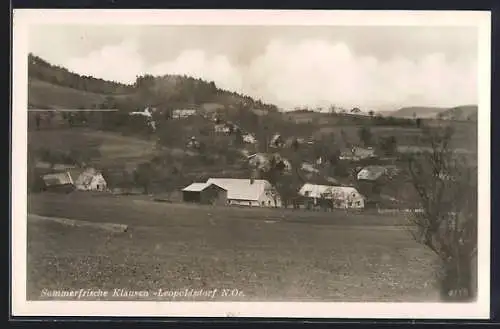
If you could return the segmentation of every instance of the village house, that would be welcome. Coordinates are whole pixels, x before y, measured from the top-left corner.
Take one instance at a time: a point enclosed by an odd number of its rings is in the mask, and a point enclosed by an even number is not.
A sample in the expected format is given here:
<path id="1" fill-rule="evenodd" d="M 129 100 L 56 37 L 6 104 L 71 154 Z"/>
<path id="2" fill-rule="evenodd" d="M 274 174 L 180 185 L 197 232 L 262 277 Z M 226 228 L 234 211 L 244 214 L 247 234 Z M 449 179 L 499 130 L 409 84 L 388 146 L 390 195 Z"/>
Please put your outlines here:
<path id="1" fill-rule="evenodd" d="M 42 175 L 42 179 L 44 184 L 43 190 L 51 191 L 68 192 L 73 191 L 75 188 L 71 178 L 68 172 L 52 172 L 54 173 L 49 173 Z"/>
<path id="2" fill-rule="evenodd" d="M 371 166 L 367 166 L 358 172 L 357 177 L 358 180 L 372 181 L 376 181 L 382 178 L 386 177 L 390 179 L 394 177 L 399 171 L 397 167 L 393 166 L 379 166 L 373 165 Z"/>
<path id="3" fill-rule="evenodd" d="M 37 161 L 35 165 L 36 170 L 37 169 L 50 169 L 54 171 L 65 171 L 67 170 L 76 168 L 77 166 L 73 164 L 54 163 L 54 164 L 48 162 L 42 161 Z"/>
<path id="4" fill-rule="evenodd" d="M 130 111 L 129 116 L 136 117 L 140 117 L 144 118 L 147 125 L 152 128 L 153 131 L 157 130 L 156 129 L 156 123 L 153 118 L 153 113 L 157 111 L 157 109 L 155 108 L 146 107 L 143 111 L 139 111 L 131 112 Z"/>
<path id="5" fill-rule="evenodd" d="M 88 168 L 84 169 L 80 168 L 73 168 L 65 171 L 53 171 L 42 175 L 46 190 L 52 190 L 61 189 L 66 190 L 97 191 L 107 191 L 107 184 L 102 174 L 94 168 Z"/>
<path id="6" fill-rule="evenodd" d="M 215 184 L 211 183 L 194 183 L 182 189 L 183 197 L 183 202 L 189 202 L 202 204 L 221 205 L 227 205 L 227 190 Z"/>
<path id="7" fill-rule="evenodd" d="M 152 108 L 147 107 L 143 110 L 145 111 L 138 111 L 130 112 L 129 115 L 134 116 L 143 116 L 148 118 L 152 118 L 152 113 L 154 112 Z"/>
<path id="8" fill-rule="evenodd" d="M 107 183 L 103 176 L 101 172 L 93 168 L 89 167 L 89 168 L 82 169 L 78 168 L 69 170 L 68 172 L 73 185 L 74 185 L 77 190 L 88 191 L 107 191 Z"/>
<path id="9" fill-rule="evenodd" d="M 304 162 L 304 163 L 301 164 L 301 170 L 311 173 L 319 173 L 319 170 L 315 168 L 314 167 L 312 164 Z"/>
<path id="10" fill-rule="evenodd" d="M 251 144 L 256 144 L 257 142 L 257 140 L 254 135 L 250 134 L 251 133 L 247 133 L 242 136 L 243 140 L 244 143 Z"/>
<path id="11" fill-rule="evenodd" d="M 253 108 L 251 111 L 255 114 L 259 116 L 264 116 L 268 114 L 268 111 L 264 109 L 257 109 Z"/>
<path id="12" fill-rule="evenodd" d="M 227 123 L 222 123 L 224 124 L 217 124 L 214 126 L 214 130 L 216 133 L 220 133 L 229 134 L 231 133 L 233 126 Z"/>
<path id="13" fill-rule="evenodd" d="M 386 169 L 382 166 L 367 166 L 358 172 L 357 177 L 358 180 L 376 181 L 382 177 L 386 172 Z"/>
<path id="14" fill-rule="evenodd" d="M 298 194 L 304 197 L 313 199 L 315 204 L 320 199 L 332 200 L 332 206 L 335 208 L 363 209 L 365 205 L 365 198 L 353 187 L 339 186 L 318 185 L 307 183 L 301 187 Z"/>
<path id="15" fill-rule="evenodd" d="M 364 159 L 375 158 L 376 156 L 375 151 L 374 149 L 370 147 L 366 148 L 356 147 L 350 148 L 352 149 L 342 151 L 340 156 L 339 158 L 340 160 L 344 160 L 359 161 Z"/>
<path id="16" fill-rule="evenodd" d="M 175 119 L 181 119 L 186 118 L 190 116 L 194 115 L 198 112 L 197 111 L 196 109 L 174 109 L 172 113 L 172 118 Z"/>
<path id="17" fill-rule="evenodd" d="M 252 206 L 271 207 L 281 207 L 281 199 L 275 188 L 266 180 L 254 179 L 243 179 L 221 178 L 211 178 L 205 183 L 210 184 L 214 184 L 227 190 L 227 203 L 230 205 Z"/>
<path id="18" fill-rule="evenodd" d="M 284 172 L 291 172 L 292 166 L 290 162 L 285 158 L 277 154 L 256 153 L 251 155 L 247 156 L 248 162 L 249 160 L 249 165 L 253 168 L 265 170 L 269 170 L 271 165 L 271 160 L 273 159 L 275 164 L 282 164 Z"/>
<path id="19" fill-rule="evenodd" d="M 194 135 L 188 141 L 186 144 L 187 149 L 188 148 L 195 149 L 201 148 L 199 147 L 201 146 L 199 142 Z"/>
<path id="20" fill-rule="evenodd" d="M 269 145 L 270 147 L 275 148 L 280 148 L 284 146 L 284 141 L 281 135 L 279 134 L 275 134 L 271 139 Z"/>

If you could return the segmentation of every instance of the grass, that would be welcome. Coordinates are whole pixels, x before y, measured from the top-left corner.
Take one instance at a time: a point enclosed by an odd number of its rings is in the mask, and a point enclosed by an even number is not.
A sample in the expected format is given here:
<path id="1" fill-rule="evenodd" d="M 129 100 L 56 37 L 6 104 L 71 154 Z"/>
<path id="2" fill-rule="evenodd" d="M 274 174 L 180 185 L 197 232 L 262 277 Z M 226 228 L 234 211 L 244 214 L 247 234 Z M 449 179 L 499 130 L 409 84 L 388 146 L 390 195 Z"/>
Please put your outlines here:
<path id="1" fill-rule="evenodd" d="M 69 150 L 72 148 L 86 148 L 95 146 L 99 146 L 100 155 L 100 159 L 95 159 L 103 163 L 127 162 L 129 164 L 139 163 L 153 156 L 157 151 L 155 142 L 132 137 L 126 136 L 111 132 L 105 132 L 82 128 L 73 128 L 71 129 L 62 129 L 31 131 L 28 134 L 28 144 L 36 149 L 40 147 L 48 147 L 54 150 Z"/>
<path id="2" fill-rule="evenodd" d="M 28 278 L 27 289 L 28 299 L 39 299 L 41 289 L 96 288 L 105 289 L 124 288 L 129 290 L 190 289 L 236 288 L 244 293 L 244 297 L 224 298 L 217 296 L 218 301 L 241 300 L 249 301 L 310 300 L 351 301 L 427 301 L 437 295 L 434 285 L 435 259 L 431 253 L 412 240 L 404 229 L 394 228 L 398 220 L 390 217 L 359 215 L 347 216 L 343 213 L 320 213 L 286 210 L 221 207 L 217 208 L 192 205 L 159 203 L 128 197 L 102 197 L 79 193 L 66 195 L 30 195 L 27 210 L 35 214 L 128 224 L 130 229 L 125 233 L 112 233 L 90 228 L 65 226 L 50 222 L 28 221 Z"/>
<path id="3" fill-rule="evenodd" d="M 60 86 L 47 82 L 36 79 L 30 79 L 28 87 L 29 91 L 28 96 L 28 103 L 38 106 L 50 106 L 59 107 L 67 109 L 75 109 L 80 107 L 87 108 L 93 108 L 95 104 L 100 104 L 104 102 L 106 95 L 83 91 L 67 87 Z"/>

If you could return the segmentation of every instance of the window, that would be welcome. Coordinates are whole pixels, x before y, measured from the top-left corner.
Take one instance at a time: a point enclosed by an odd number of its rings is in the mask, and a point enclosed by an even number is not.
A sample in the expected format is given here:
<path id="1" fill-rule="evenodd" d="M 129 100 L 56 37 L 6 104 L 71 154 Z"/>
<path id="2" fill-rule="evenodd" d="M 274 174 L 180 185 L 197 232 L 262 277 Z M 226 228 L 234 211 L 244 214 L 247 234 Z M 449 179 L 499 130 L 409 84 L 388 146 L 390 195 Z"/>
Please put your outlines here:
<path id="1" fill-rule="evenodd" d="M 306 197 L 309 197 L 310 195 L 310 191 L 305 191 L 305 193 L 304 193 Z"/>
<path id="2" fill-rule="evenodd" d="M 263 202 L 262 200 L 261 205 L 264 206 L 265 204 L 264 200 Z"/>
<path id="3" fill-rule="evenodd" d="M 272 205 L 271 204 L 271 201 L 268 201 L 268 206 Z"/>

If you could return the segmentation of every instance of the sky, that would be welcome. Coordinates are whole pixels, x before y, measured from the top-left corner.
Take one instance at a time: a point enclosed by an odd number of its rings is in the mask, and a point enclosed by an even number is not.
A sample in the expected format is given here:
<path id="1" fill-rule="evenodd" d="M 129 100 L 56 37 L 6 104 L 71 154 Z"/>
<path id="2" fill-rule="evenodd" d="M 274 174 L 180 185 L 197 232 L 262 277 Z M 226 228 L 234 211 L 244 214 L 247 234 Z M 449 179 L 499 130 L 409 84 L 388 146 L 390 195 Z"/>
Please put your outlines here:
<path id="1" fill-rule="evenodd" d="M 287 110 L 297 107 L 326 107 L 333 105 L 348 108 L 357 107 L 368 110 L 391 110 L 406 106 L 432 106 L 449 107 L 467 104 L 477 104 L 478 44 L 477 29 L 473 27 L 363 26 L 181 26 L 41 25 L 30 28 L 29 51 L 54 64 L 63 66 L 77 73 L 125 83 L 133 83 L 138 75 L 184 74 L 213 81 L 221 88 L 242 93 Z"/>

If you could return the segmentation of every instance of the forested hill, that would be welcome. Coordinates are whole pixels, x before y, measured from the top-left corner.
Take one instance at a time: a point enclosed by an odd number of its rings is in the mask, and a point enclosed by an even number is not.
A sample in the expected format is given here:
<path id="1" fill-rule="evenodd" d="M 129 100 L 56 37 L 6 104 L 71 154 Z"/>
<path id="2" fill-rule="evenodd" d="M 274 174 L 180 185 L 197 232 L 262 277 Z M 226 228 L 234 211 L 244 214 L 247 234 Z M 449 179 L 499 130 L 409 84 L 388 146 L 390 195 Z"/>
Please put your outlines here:
<path id="1" fill-rule="evenodd" d="M 53 65 L 39 57 L 29 53 L 28 62 L 28 74 L 31 79 L 38 79 L 56 85 L 94 93 L 107 94 L 125 94 L 134 92 L 134 86 L 87 76 L 80 75 L 72 72 L 63 67 Z"/>
<path id="2" fill-rule="evenodd" d="M 40 107 L 57 107 L 61 106 L 77 108 L 86 107 L 106 107 L 111 104 L 125 110 L 133 110 L 147 106 L 162 106 L 167 107 L 193 105 L 214 104 L 224 107 L 238 106 L 242 104 L 246 107 L 272 111 L 278 111 L 277 107 L 252 98 L 248 96 L 218 88 L 214 82 L 186 76 L 174 75 L 155 76 L 145 75 L 138 77 L 134 84 L 125 84 L 82 75 L 74 73 L 63 67 L 54 65 L 31 53 L 28 58 L 29 94 L 29 102 L 31 106 Z"/>

